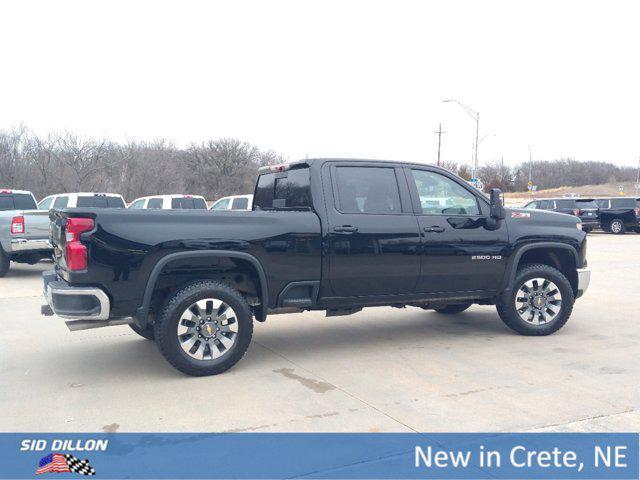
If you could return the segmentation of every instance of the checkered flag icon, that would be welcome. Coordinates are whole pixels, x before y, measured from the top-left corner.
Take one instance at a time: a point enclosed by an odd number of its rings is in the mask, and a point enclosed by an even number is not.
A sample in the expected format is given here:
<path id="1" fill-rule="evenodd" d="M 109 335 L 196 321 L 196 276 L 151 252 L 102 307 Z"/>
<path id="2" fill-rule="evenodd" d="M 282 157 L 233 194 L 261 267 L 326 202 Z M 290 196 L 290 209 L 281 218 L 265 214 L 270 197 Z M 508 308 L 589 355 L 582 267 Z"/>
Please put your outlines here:
<path id="1" fill-rule="evenodd" d="M 84 475 L 95 475 L 96 473 L 95 469 L 90 465 L 88 459 L 81 460 L 69 454 L 64 454 L 65 458 L 71 472 L 75 472 Z"/>

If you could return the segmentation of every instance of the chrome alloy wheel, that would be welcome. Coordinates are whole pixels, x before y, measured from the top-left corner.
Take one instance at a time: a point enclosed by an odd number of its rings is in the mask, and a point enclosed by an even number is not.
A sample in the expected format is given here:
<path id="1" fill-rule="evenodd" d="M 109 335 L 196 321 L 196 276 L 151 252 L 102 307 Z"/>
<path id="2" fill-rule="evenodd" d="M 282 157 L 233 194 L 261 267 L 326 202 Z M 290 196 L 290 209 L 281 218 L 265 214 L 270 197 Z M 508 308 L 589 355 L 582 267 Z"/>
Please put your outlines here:
<path id="1" fill-rule="evenodd" d="M 619 220 L 614 220 L 611 224 L 611 226 L 610 227 L 612 232 L 617 234 L 621 232 L 623 227 L 622 224 Z"/>
<path id="2" fill-rule="evenodd" d="M 523 321 L 537 325 L 540 325 L 548 323 L 555 319 L 561 309 L 562 303 L 562 296 L 557 286 L 552 282 L 546 279 L 540 278 L 529 279 L 523 284 L 522 284 L 516 293 L 515 300 L 515 307 L 518 314 Z"/>
<path id="3" fill-rule="evenodd" d="M 215 298 L 207 298 L 195 302 L 183 312 L 177 326 L 178 340 L 182 349 L 191 357 L 197 360 L 211 360 L 219 358 L 229 351 L 235 343 L 238 335 L 238 323 L 235 312 L 227 303 Z"/>

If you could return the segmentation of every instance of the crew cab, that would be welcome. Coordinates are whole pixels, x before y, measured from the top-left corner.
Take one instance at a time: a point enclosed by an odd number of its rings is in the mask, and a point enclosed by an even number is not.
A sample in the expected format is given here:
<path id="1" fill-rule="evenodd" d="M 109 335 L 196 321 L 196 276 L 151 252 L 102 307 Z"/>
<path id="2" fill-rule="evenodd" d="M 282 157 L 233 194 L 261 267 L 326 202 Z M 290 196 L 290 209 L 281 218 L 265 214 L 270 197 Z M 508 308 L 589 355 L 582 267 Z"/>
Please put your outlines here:
<path id="1" fill-rule="evenodd" d="M 45 297 L 42 314 L 63 316 L 71 330 L 126 324 L 146 339 L 154 339 L 161 353 L 177 369 L 192 376 L 222 373 L 242 358 L 251 340 L 254 320 L 264 322 L 270 314 L 323 310 L 327 316 L 347 315 L 372 306 L 416 307 L 445 314 L 459 314 L 474 304 L 494 304 L 505 325 L 523 335 L 549 335 L 567 323 L 575 300 L 585 293 L 591 278 L 586 259 L 586 236 L 577 217 L 544 211 L 503 208 L 500 190 L 493 189 L 489 198 L 446 169 L 427 165 L 386 161 L 313 159 L 260 169 L 251 212 L 152 211 L 83 209 L 51 211 L 55 270 L 43 274 Z"/>
<path id="2" fill-rule="evenodd" d="M 622 234 L 628 231 L 632 231 L 640 233 L 640 205 L 636 198 L 628 197 L 611 197 L 607 198 L 597 198 L 595 201 L 599 207 L 602 230 L 616 234 Z"/>
<path id="3" fill-rule="evenodd" d="M 31 192 L 22 190 L 6 189 L 0 189 L 0 277 L 4 277 L 10 269 L 10 262 L 34 264 L 43 259 L 51 256 L 52 250 L 48 237 L 49 221 L 47 212 L 38 212 L 35 198 Z"/>
<path id="4" fill-rule="evenodd" d="M 198 195 L 176 194 L 172 194 L 170 195 L 159 195 L 142 197 L 135 200 L 127 207 L 130 209 L 157 209 L 161 210 L 182 209 L 200 209 L 205 210 L 207 207 L 204 197 Z"/>
<path id="5" fill-rule="evenodd" d="M 125 208 L 125 203 L 123 198 L 120 194 L 110 193 L 80 192 L 76 193 L 64 193 L 51 195 L 41 200 L 38 205 L 38 209 L 45 210 L 68 208 L 86 208 L 90 207 L 101 208 Z"/>

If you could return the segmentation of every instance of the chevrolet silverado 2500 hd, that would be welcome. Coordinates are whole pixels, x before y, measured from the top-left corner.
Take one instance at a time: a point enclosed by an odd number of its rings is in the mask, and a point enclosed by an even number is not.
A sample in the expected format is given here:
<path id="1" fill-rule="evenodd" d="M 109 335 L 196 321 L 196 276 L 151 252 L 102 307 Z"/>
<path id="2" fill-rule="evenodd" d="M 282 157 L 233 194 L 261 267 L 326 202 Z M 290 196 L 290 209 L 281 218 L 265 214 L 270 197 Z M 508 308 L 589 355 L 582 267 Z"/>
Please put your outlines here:
<path id="1" fill-rule="evenodd" d="M 315 159 L 260 169 L 251 212 L 182 210 L 154 211 L 80 209 L 52 211 L 52 241 L 55 247 L 55 270 L 43 274 L 46 300 L 42 313 L 63 316 L 72 330 L 128 323 L 141 336 L 154 340 L 164 357 L 176 368 L 192 376 L 222 373 L 242 358 L 251 341 L 254 319 L 263 322 L 269 314 L 324 310 L 328 316 L 347 315 L 372 306 L 413 306 L 453 315 L 475 304 L 495 304 L 500 318 L 514 331 L 527 335 L 548 335 L 560 329 L 568 320 L 575 300 L 586 291 L 590 276 L 586 260 L 586 236 L 577 217 L 536 210 L 510 210 L 503 207 L 499 190 L 492 190 L 490 199 L 447 170 L 432 166 L 386 161 Z"/>

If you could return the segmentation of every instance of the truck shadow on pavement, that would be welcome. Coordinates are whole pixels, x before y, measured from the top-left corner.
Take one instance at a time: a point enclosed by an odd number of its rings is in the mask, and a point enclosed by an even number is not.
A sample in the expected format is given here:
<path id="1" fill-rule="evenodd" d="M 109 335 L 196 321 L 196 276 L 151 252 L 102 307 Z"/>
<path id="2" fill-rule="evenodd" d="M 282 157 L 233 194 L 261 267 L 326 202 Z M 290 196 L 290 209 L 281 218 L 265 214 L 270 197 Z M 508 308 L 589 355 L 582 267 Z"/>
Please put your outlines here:
<path id="1" fill-rule="evenodd" d="M 253 342 L 246 357 L 229 371 L 239 374 L 260 369 L 262 365 L 270 362 L 274 354 L 294 360 L 299 356 L 311 354 L 324 355 L 329 353 L 350 355 L 369 354 L 374 350 L 390 353 L 397 350 L 416 349 L 447 349 L 464 348 L 473 342 L 498 340 L 502 337 L 512 337 L 516 335 L 504 326 L 493 309 L 480 309 L 455 315 L 440 315 L 434 312 L 406 311 L 399 315 L 395 312 L 390 319 L 379 313 L 364 312 L 351 317 L 325 319 L 316 317 L 302 328 L 294 328 L 290 320 L 278 325 L 278 316 L 273 316 L 264 325 L 258 324 L 254 333 Z M 130 380 L 157 378 L 186 377 L 171 367 L 161 356 L 155 344 L 125 330 L 118 334 L 103 334 L 97 330 L 83 334 L 88 337 L 77 343 L 73 342 L 74 347 L 56 351 L 55 359 L 48 360 L 72 377 L 76 374 L 89 375 L 93 379 L 116 376 Z M 120 337 L 113 342 L 108 337 Z M 299 322 L 305 322 L 302 313 Z"/>
<path id="2" fill-rule="evenodd" d="M 17 264 L 12 262 L 8 273 L 3 278 L 7 280 L 18 278 L 34 278 L 41 277 L 44 271 L 53 269 L 53 262 L 40 262 L 34 265 L 22 264 Z"/>

